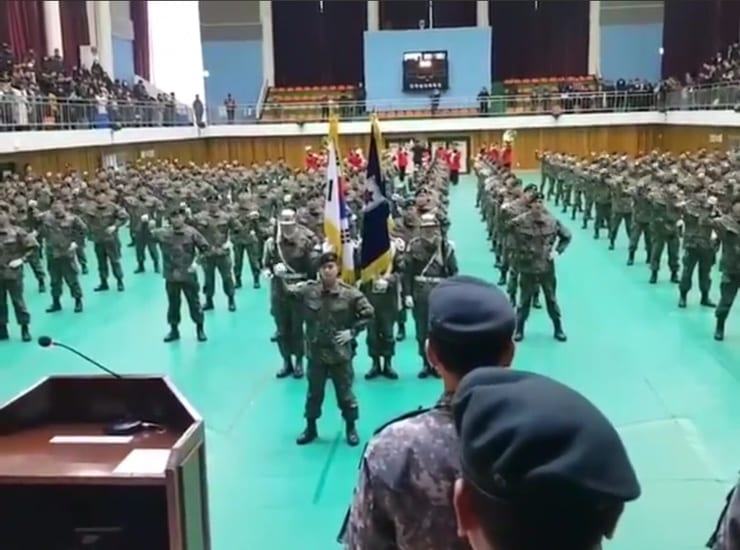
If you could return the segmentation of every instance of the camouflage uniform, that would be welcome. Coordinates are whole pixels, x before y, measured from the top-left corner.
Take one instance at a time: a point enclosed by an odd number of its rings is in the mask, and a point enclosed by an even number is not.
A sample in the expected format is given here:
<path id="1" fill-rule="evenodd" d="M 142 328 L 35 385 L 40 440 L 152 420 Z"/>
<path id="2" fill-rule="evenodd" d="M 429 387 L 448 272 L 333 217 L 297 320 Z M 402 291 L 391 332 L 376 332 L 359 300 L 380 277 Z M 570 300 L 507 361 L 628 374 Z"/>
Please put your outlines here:
<path id="1" fill-rule="evenodd" d="M 351 549 L 446 550 L 461 550 L 469 548 L 468 544 L 457 536 L 457 529 L 452 499 L 455 479 L 460 475 L 458 444 L 451 407 L 452 393 L 445 393 L 434 408 L 407 415 L 381 428 L 370 442 L 362 459 L 358 484 L 342 535 L 345 548 Z"/>
<path id="2" fill-rule="evenodd" d="M 193 264 L 196 258 L 196 252 L 205 253 L 209 248 L 209 244 L 206 240 L 195 228 L 187 226 L 177 229 L 171 227 L 155 229 L 151 234 L 161 248 L 163 264 L 163 274 L 168 301 L 167 322 L 176 334 L 180 322 L 181 294 L 185 296 L 191 319 L 202 330 L 204 318 L 198 296 L 199 288 L 197 273 Z"/>
<path id="3" fill-rule="evenodd" d="M 84 236 L 87 231 L 87 227 L 80 217 L 66 212 L 59 216 L 50 211 L 43 217 L 41 229 L 46 245 L 47 268 L 50 278 L 52 305 L 47 311 L 52 312 L 61 309 L 59 301 L 62 293 L 62 281 L 66 282 L 72 296 L 76 301 L 76 310 L 81 310 L 82 290 L 80 286 L 75 251 L 70 249 L 71 245 L 84 241 Z"/>
<path id="4" fill-rule="evenodd" d="M 650 226 L 651 216 L 651 204 L 648 195 L 648 188 L 646 180 L 639 180 L 631 186 L 630 191 L 633 203 L 633 214 L 629 248 L 628 265 L 634 264 L 634 256 L 641 236 L 644 235 L 645 246 L 647 262 L 649 262 L 652 249 L 652 242 Z"/>
<path id="5" fill-rule="evenodd" d="M 94 244 L 94 249 L 96 256 L 100 278 L 100 285 L 96 290 L 104 290 L 108 288 L 107 280 L 109 273 L 109 264 L 114 276 L 119 284 L 119 290 L 123 279 L 123 273 L 121 263 L 121 244 L 117 232 L 118 228 L 124 225 L 128 219 L 128 215 L 124 209 L 112 203 L 92 203 L 83 210 L 83 217 L 86 221 L 91 239 Z"/>
<path id="6" fill-rule="evenodd" d="M 593 197 L 595 205 L 594 239 L 598 239 L 602 227 L 608 227 L 611 216 L 611 199 L 610 190 L 606 182 L 606 170 L 602 170 L 600 174 L 593 179 Z"/>
<path id="7" fill-rule="evenodd" d="M 256 208 L 256 204 L 240 204 L 234 210 L 236 230 L 232 235 L 232 239 L 234 246 L 234 271 L 236 288 L 241 288 L 244 259 L 246 253 L 253 278 L 253 285 L 255 289 L 260 287 L 261 254 L 267 236 L 263 231 L 259 222 L 260 213 Z"/>
<path id="8" fill-rule="evenodd" d="M 730 214 L 715 220 L 712 224 L 722 244 L 722 255 L 720 263 L 720 270 L 722 274 L 722 279 L 720 285 L 720 299 L 716 311 L 717 326 L 715 337 L 718 341 L 723 339 L 725 322 L 740 287 L 740 219 L 734 217 Z"/>
<path id="9" fill-rule="evenodd" d="M 152 234 L 152 228 L 161 226 L 161 219 L 165 208 L 158 199 L 150 195 L 131 197 L 127 202 L 127 209 L 130 219 L 130 227 L 138 265 L 136 273 L 144 272 L 145 254 L 147 250 L 154 265 L 155 272 L 159 272 L 159 255 L 156 244 Z"/>
<path id="10" fill-rule="evenodd" d="M 41 215 L 37 209 L 27 205 L 25 201 L 20 201 L 16 200 L 15 207 L 11 209 L 11 214 L 14 224 L 23 229 L 28 233 L 35 237 L 37 245 L 31 253 L 27 256 L 27 262 L 37 280 L 40 294 L 45 292 L 45 274 L 41 262 L 41 243 L 38 242 L 38 233 L 41 222 Z"/>
<path id="11" fill-rule="evenodd" d="M 338 331 L 350 329 L 355 337 L 366 326 L 373 316 L 373 309 L 367 299 L 358 289 L 339 281 L 333 289 L 325 289 L 321 281 L 310 281 L 302 284 L 288 286 L 288 290 L 302 308 L 306 326 L 306 339 L 308 389 L 305 407 L 306 420 L 315 422 L 321 415 L 326 380 L 331 377 L 334 387 L 338 406 L 344 419 L 349 423 L 354 423 L 358 417 L 358 405 L 352 389 L 354 374 L 352 363 L 356 347 L 354 339 L 343 346 L 333 341 Z"/>
<path id="12" fill-rule="evenodd" d="M 628 239 L 630 236 L 630 231 L 632 215 L 632 200 L 628 190 L 627 184 L 622 176 L 617 176 L 608 181 L 611 188 L 611 217 L 609 231 L 609 238 L 610 242 L 609 249 L 613 250 L 620 226 L 623 220 Z"/>
<path id="13" fill-rule="evenodd" d="M 683 207 L 683 217 L 685 224 L 683 244 L 684 251 L 683 260 L 683 268 L 679 288 L 681 297 L 680 302 L 681 307 L 685 307 L 686 296 L 691 289 L 694 269 L 698 266 L 698 274 L 702 305 L 714 307 L 709 298 L 709 293 L 711 285 L 711 270 L 715 261 L 716 249 L 711 239 L 712 231 L 711 219 L 715 211 L 713 207 L 708 204 L 708 196 L 704 193 L 698 193 Z"/>
<path id="14" fill-rule="evenodd" d="M 651 224 L 650 228 L 652 239 L 652 247 L 650 265 L 652 271 L 650 282 L 655 284 L 660 266 L 660 262 L 663 250 L 666 245 L 668 250 L 668 262 L 671 273 L 671 282 L 679 283 L 678 275 L 679 263 L 679 234 L 677 223 L 681 218 L 681 212 L 678 206 L 678 197 L 664 190 L 651 193 L 650 198 L 652 209 Z"/>
<path id="15" fill-rule="evenodd" d="M 209 245 L 208 250 L 201 256 L 205 279 L 204 292 L 206 300 L 204 310 L 213 309 L 213 297 L 215 290 L 215 273 L 217 269 L 222 280 L 223 290 L 229 301 L 229 308 L 232 312 L 235 308 L 234 299 L 234 292 L 233 267 L 228 246 L 229 238 L 232 233 L 238 230 L 238 226 L 232 216 L 223 210 L 212 211 L 207 209 L 195 215 L 191 223 L 205 238 Z"/>
<path id="16" fill-rule="evenodd" d="M 14 268 L 9 265 L 12 261 L 20 259 L 24 261 L 34 253 L 38 245 L 34 237 L 18 226 L 9 225 L 0 229 L 0 332 L 7 338 L 8 310 L 6 297 L 10 298 L 18 324 L 24 327 L 24 335 L 27 331 L 27 327 L 30 322 L 30 316 L 23 297 L 23 270 L 22 266 Z"/>

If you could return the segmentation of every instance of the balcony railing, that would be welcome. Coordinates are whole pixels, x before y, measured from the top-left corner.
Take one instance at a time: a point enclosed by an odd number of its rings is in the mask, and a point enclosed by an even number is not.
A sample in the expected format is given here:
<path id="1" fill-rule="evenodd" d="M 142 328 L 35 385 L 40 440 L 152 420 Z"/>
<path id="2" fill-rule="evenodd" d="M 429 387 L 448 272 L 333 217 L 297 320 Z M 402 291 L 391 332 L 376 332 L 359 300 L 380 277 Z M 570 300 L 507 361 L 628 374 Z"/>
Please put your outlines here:
<path id="1" fill-rule="evenodd" d="M 436 99 L 428 97 L 365 101 L 263 102 L 261 113 L 256 104 L 237 105 L 231 109 L 221 105 L 208 107 L 204 117 L 209 125 L 326 121 L 333 112 L 343 121 L 364 120 L 374 111 L 383 119 L 404 119 L 438 117 L 486 117 L 651 111 L 696 110 L 732 110 L 740 106 L 740 82 L 662 92 L 596 91 L 561 93 L 533 93 L 525 95 L 500 95 L 483 98 L 459 97 L 443 97 Z M 0 97 L 0 131 L 73 129 L 190 126 L 199 120 L 187 106 L 151 102 L 137 103 L 110 101 L 52 99 L 4 93 Z"/>

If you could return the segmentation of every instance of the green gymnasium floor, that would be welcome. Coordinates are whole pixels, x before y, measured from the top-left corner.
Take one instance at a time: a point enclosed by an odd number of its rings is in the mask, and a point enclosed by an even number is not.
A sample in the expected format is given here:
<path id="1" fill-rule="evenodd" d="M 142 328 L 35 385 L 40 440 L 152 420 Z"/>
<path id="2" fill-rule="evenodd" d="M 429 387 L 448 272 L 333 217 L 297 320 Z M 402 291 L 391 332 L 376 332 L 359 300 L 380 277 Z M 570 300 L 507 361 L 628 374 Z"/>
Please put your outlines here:
<path id="1" fill-rule="evenodd" d="M 574 234 L 572 245 L 558 262 L 559 296 L 569 343 L 556 344 L 546 312 L 534 310 L 524 343 L 517 349 L 516 367 L 548 374 L 580 390 L 598 405 L 621 430 L 643 486 L 643 497 L 628 508 L 611 549 L 636 550 L 699 549 L 709 536 L 740 461 L 740 304 L 729 318 L 726 342 L 713 342 L 713 313 L 699 307 L 694 293 L 687 311 L 676 309 L 677 291 L 663 270 L 658 286 L 647 285 L 649 273 L 644 263 L 626 268 L 626 241 L 622 234 L 616 251 L 608 252 L 605 239 L 595 243 L 590 234 L 567 221 Z M 301 449 L 293 443 L 301 428 L 305 381 L 275 380 L 279 357 L 269 338 L 274 328 L 268 312 L 267 290 L 242 289 L 238 296 L 238 313 L 228 314 L 224 297 L 217 294 L 217 310 L 207 315 L 208 344 L 197 345 L 191 325 L 183 323 L 183 339 L 178 345 L 165 345 L 165 297 L 162 278 L 152 273 L 134 276 L 133 249 L 126 249 L 127 292 L 94 294 L 95 269 L 84 280 L 86 312 L 76 316 L 66 295 L 62 314 L 45 315 L 49 297 L 37 295 L 30 277 L 28 294 L 35 338 L 44 333 L 76 347 L 122 373 L 167 373 L 206 419 L 212 532 L 215 550 L 287 549 L 328 550 L 336 547 L 334 540 L 354 485 L 361 448 L 347 448 L 330 387 L 320 428 L 321 442 Z M 396 363 L 403 378 L 396 383 L 361 379 L 368 365 L 363 352 L 356 362 L 361 435 L 367 437 L 377 425 L 409 409 L 431 403 L 441 391 L 439 381 L 418 381 L 414 340 L 401 344 Z M 5 400 L 47 374 L 96 372 L 65 350 L 46 350 L 16 341 L 0 344 L 0 400 Z M 451 197 L 452 232 L 462 272 L 490 279 L 497 277 L 474 203 L 474 178 L 466 176 Z"/>

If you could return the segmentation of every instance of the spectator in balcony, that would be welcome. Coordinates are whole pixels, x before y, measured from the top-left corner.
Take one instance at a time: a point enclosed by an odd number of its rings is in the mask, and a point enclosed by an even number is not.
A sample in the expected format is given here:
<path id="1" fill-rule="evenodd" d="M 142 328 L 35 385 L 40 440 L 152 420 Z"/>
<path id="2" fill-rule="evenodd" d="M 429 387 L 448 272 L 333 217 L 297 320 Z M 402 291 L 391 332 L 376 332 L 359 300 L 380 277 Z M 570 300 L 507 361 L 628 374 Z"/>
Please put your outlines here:
<path id="1" fill-rule="evenodd" d="M 195 99 L 192 105 L 196 125 L 200 128 L 204 127 L 203 118 L 204 111 L 204 107 L 202 102 L 198 94 L 196 94 Z"/>
<path id="2" fill-rule="evenodd" d="M 356 108 L 356 116 L 361 117 L 366 111 L 366 105 L 365 107 L 366 99 L 366 91 L 363 82 L 359 82 L 357 86 L 356 99 L 357 103 Z"/>
<path id="3" fill-rule="evenodd" d="M 439 88 L 435 88 L 431 95 L 431 116 L 435 116 L 438 110 L 440 102 L 441 96 L 441 91 Z"/>
<path id="4" fill-rule="evenodd" d="M 227 117 L 228 124 L 233 124 L 235 119 L 236 104 L 235 100 L 230 93 L 229 93 L 224 101 L 224 105 L 226 109 Z"/>
<path id="5" fill-rule="evenodd" d="M 489 93 L 485 85 L 481 90 L 477 96 L 477 98 L 479 105 L 479 112 L 486 115 L 489 111 Z"/>

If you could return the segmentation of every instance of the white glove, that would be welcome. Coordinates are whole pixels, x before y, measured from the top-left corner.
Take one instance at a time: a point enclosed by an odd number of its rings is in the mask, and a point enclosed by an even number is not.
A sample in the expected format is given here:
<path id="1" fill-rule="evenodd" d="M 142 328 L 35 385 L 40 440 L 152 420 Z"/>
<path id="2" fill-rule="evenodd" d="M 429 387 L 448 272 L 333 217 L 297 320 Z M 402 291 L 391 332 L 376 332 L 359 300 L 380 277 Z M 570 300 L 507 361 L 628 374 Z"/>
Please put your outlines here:
<path id="1" fill-rule="evenodd" d="M 28 206 L 31 207 L 36 207 L 38 203 L 37 202 L 37 201 L 32 199 L 28 201 Z"/>
<path id="2" fill-rule="evenodd" d="M 15 259 L 11 260 L 8 264 L 8 267 L 12 269 L 16 269 L 20 268 L 23 264 L 23 259 L 18 258 L 20 259 Z"/>
<path id="3" fill-rule="evenodd" d="M 181 202 L 179 205 L 179 208 L 183 208 L 183 209 L 187 208 L 187 204 L 185 202 Z"/>
<path id="4" fill-rule="evenodd" d="M 249 236 L 252 237 L 256 237 L 256 234 L 255 230 L 250 230 L 249 232 Z"/>
<path id="5" fill-rule="evenodd" d="M 145 214 L 140 217 L 141 221 L 145 223 L 149 221 L 149 215 L 147 214 Z"/>
<path id="6" fill-rule="evenodd" d="M 36 238 L 38 236 L 38 232 L 36 230 L 32 230 L 29 234 L 32 238 Z"/>
<path id="7" fill-rule="evenodd" d="M 713 242 L 715 242 L 718 240 L 718 236 L 716 232 L 713 229 L 710 236 L 710 240 Z"/>
<path id="8" fill-rule="evenodd" d="M 714 206 L 717 204 L 718 200 L 716 196 L 710 196 L 708 199 L 708 204 L 712 206 Z"/>
<path id="9" fill-rule="evenodd" d="M 192 212 L 190 208 L 188 207 L 185 208 L 186 217 L 189 218 L 192 216 Z"/>
<path id="10" fill-rule="evenodd" d="M 280 262 L 273 267 L 273 270 L 274 274 L 279 276 L 283 275 L 287 272 L 287 268 L 284 263 Z"/>
<path id="11" fill-rule="evenodd" d="M 553 260 L 557 257 L 558 253 L 556 250 L 551 250 L 549 255 L 549 259 L 552 261 Z"/>
<path id="12" fill-rule="evenodd" d="M 377 291 L 383 292 L 387 290 L 389 286 L 389 283 L 386 277 L 381 277 L 374 282 L 374 286 Z"/>
<path id="13" fill-rule="evenodd" d="M 414 306 L 414 302 L 413 297 L 409 295 L 405 297 L 404 302 L 406 308 L 411 310 Z"/>
<path id="14" fill-rule="evenodd" d="M 349 343 L 353 338 L 352 331 L 349 329 L 344 329 L 346 330 L 337 331 L 334 338 L 335 343 L 339 345 L 344 345 Z"/>
<path id="15" fill-rule="evenodd" d="M 69 247 L 69 251 L 71 252 L 75 252 L 77 250 L 78 246 L 76 242 L 72 242 Z"/>
<path id="16" fill-rule="evenodd" d="M 222 246 L 223 249 L 227 251 L 232 250 L 233 246 L 231 242 L 227 240 Z"/>
<path id="17" fill-rule="evenodd" d="M 106 233 L 110 235 L 112 235 L 116 230 L 117 229 L 115 225 L 112 225 L 106 228 Z"/>
<path id="18" fill-rule="evenodd" d="M 149 220 L 148 224 L 149 228 L 154 229 L 156 227 L 156 223 L 155 220 Z"/>
<path id="19" fill-rule="evenodd" d="M 272 272 L 268 269 L 263 269 L 262 271 L 262 275 L 268 280 L 272 278 L 273 276 Z"/>
<path id="20" fill-rule="evenodd" d="M 683 219 L 679 219 L 676 223 L 676 226 L 679 228 L 683 229 L 685 225 L 685 223 Z"/>
<path id="21" fill-rule="evenodd" d="M 191 274 L 196 272 L 196 263 L 194 262 L 188 267 L 187 272 Z"/>

